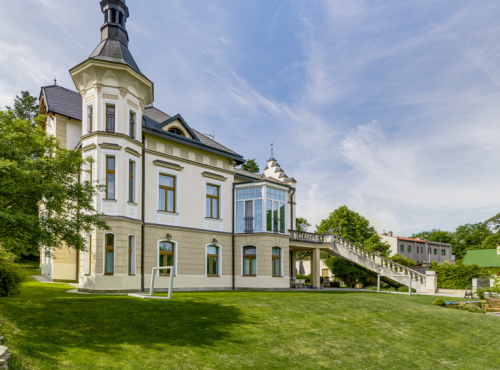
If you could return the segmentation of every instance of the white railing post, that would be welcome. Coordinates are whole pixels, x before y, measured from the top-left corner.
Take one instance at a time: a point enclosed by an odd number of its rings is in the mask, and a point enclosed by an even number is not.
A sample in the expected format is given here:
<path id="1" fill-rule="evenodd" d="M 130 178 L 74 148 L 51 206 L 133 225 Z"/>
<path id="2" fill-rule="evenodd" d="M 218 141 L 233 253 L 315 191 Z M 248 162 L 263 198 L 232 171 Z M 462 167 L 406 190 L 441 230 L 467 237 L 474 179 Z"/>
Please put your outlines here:
<path id="1" fill-rule="evenodd" d="M 376 274 L 378 275 L 377 278 L 377 293 L 380 293 L 380 274 Z"/>
<path id="2" fill-rule="evenodd" d="M 156 276 L 155 270 L 170 270 L 170 278 L 168 295 L 168 299 L 171 299 L 172 295 L 173 284 L 174 274 L 174 267 L 172 266 L 165 266 L 161 267 L 153 267 L 152 269 L 152 273 L 150 291 L 150 296 L 153 296 L 154 290 L 155 275 Z"/>

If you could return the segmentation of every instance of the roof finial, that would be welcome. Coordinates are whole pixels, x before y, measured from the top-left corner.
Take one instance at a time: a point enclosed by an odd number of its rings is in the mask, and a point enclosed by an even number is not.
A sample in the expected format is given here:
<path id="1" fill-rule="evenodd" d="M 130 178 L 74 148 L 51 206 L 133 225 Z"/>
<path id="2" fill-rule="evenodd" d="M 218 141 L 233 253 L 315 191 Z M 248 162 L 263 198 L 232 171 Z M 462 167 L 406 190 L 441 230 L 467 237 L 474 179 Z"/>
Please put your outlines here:
<path id="1" fill-rule="evenodd" d="M 54 85 L 57 85 L 57 80 L 55 76 L 54 81 Z"/>

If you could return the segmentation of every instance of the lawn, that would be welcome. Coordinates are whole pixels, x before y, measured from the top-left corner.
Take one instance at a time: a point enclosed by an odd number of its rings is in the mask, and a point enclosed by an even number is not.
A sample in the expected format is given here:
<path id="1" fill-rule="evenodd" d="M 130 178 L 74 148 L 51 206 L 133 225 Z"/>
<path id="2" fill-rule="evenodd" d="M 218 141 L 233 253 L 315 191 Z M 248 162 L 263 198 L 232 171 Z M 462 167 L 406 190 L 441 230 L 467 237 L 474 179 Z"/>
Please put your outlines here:
<path id="1" fill-rule="evenodd" d="M 172 300 L 144 300 L 122 296 L 79 295 L 66 293 L 70 286 L 63 284 L 41 284 L 31 280 L 24 284 L 22 294 L 14 298 L 0 298 L 0 331 L 12 353 L 11 369 L 248 369 L 493 369 L 499 364 L 497 334 L 500 329 L 500 318 L 433 306 L 434 297 L 358 292 L 214 292 L 174 293 Z"/>

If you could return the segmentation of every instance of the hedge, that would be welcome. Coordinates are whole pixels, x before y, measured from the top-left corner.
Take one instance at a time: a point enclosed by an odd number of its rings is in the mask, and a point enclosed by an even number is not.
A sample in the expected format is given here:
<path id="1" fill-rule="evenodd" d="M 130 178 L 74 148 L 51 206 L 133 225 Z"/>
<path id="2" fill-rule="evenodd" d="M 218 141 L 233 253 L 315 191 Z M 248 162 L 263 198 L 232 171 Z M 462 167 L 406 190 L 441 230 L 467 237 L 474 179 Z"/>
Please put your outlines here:
<path id="1" fill-rule="evenodd" d="M 1 249 L 0 250 L 0 297 L 11 297 L 19 293 L 21 284 L 25 276 L 23 269 L 16 264 L 14 255 Z"/>

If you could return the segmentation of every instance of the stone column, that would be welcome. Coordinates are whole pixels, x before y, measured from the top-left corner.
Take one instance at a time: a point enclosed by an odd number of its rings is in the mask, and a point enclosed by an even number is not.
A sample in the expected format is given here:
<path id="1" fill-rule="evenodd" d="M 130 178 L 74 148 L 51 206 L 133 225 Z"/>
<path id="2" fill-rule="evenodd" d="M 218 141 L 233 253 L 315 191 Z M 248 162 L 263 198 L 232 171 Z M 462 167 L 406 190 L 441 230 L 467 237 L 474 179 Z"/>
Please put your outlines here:
<path id="1" fill-rule="evenodd" d="M 320 279 L 320 249 L 316 248 L 314 248 L 311 252 L 311 284 L 313 289 L 319 289 L 321 288 Z"/>
<path id="2" fill-rule="evenodd" d="M 430 270 L 426 271 L 426 292 L 429 293 L 436 293 L 437 291 L 437 275 L 436 271 L 428 271 Z"/>
<path id="3" fill-rule="evenodd" d="M 473 278 L 472 281 L 472 292 L 473 296 L 475 296 L 477 292 L 478 288 L 478 278 Z"/>

